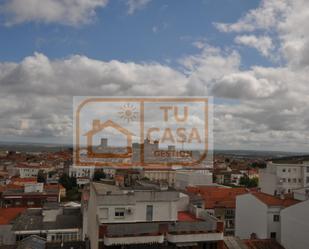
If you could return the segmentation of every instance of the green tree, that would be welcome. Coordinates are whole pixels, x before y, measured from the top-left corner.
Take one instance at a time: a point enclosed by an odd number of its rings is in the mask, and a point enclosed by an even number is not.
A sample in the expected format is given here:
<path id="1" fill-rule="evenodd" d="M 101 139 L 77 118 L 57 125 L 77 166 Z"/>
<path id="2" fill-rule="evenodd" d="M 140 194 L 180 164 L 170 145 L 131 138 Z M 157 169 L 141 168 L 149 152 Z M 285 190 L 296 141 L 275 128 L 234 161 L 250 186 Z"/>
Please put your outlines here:
<path id="1" fill-rule="evenodd" d="M 76 177 L 75 179 L 75 177 L 71 177 L 66 174 L 64 174 L 60 177 L 59 182 L 59 183 L 63 185 L 66 190 L 70 190 L 77 187 Z"/>
<path id="2" fill-rule="evenodd" d="M 46 183 L 46 175 L 43 170 L 39 170 L 38 173 L 37 178 L 37 182 L 42 183 Z"/>
<path id="3" fill-rule="evenodd" d="M 239 185 L 244 186 L 248 188 L 253 188 L 258 186 L 258 178 L 256 177 L 250 179 L 248 176 L 244 176 L 240 178 Z"/>
<path id="4" fill-rule="evenodd" d="M 96 181 L 100 181 L 98 180 L 102 179 L 106 178 L 106 174 L 102 171 L 98 171 L 98 170 L 94 172 L 93 180 Z"/>

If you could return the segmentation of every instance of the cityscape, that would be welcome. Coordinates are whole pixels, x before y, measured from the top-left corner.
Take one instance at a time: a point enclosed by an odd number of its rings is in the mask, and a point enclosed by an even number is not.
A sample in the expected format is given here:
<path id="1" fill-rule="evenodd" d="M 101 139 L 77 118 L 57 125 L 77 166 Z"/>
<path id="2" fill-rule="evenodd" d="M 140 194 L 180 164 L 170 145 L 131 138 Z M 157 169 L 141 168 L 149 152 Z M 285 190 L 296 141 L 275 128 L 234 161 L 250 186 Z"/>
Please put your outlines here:
<path id="1" fill-rule="evenodd" d="M 261 249 L 309 249 L 309 131 L 308 127 L 309 101 L 309 31 L 309 1 L 303 0 L 103 0 L 0 0 L 0 249 Z"/>

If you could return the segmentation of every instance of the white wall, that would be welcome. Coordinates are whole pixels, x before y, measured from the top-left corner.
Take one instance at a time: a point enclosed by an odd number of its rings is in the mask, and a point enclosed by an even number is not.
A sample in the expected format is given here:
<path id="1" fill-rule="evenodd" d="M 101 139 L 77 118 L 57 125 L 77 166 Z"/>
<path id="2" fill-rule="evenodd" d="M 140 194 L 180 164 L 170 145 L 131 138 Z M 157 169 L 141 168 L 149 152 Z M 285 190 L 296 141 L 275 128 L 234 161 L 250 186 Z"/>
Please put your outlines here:
<path id="1" fill-rule="evenodd" d="M 279 221 L 274 221 L 274 215 L 280 215 L 281 208 L 279 207 L 271 207 L 269 208 L 268 209 L 267 219 L 268 221 L 268 227 L 267 231 L 268 235 L 268 238 L 270 238 L 270 234 L 271 232 L 275 232 L 276 234 L 276 239 L 279 243 L 280 242 L 281 234 L 281 218 L 280 216 Z"/>
<path id="2" fill-rule="evenodd" d="M 261 191 L 269 194 L 274 195 L 275 190 L 277 190 L 277 194 L 281 194 L 278 192 L 283 191 L 286 193 L 295 189 L 304 187 L 307 184 L 306 181 L 307 176 L 309 176 L 309 171 L 307 174 L 306 165 L 308 164 L 278 164 L 270 162 L 267 164 L 267 168 L 259 170 L 259 186 L 261 189 Z"/>
<path id="3" fill-rule="evenodd" d="M 237 196 L 236 201 L 235 227 L 235 235 L 240 237 L 242 239 L 249 239 L 252 233 L 255 233 L 260 239 L 268 238 L 267 225 L 267 206 L 263 203 L 250 194 L 245 194 Z"/>
<path id="4" fill-rule="evenodd" d="M 272 172 L 267 169 L 259 169 L 259 188 L 262 190 L 260 191 L 268 194 L 273 195 L 274 195 L 274 193 L 277 188 L 277 177 L 275 172 Z"/>
<path id="5" fill-rule="evenodd" d="M 153 221 L 173 221 L 177 220 L 177 202 L 136 202 L 136 205 L 117 205 L 113 206 L 107 205 L 101 205 L 97 207 L 98 216 L 101 223 L 116 223 L 137 222 L 146 222 L 146 209 L 147 205 L 153 205 Z M 115 208 L 125 208 L 127 211 L 128 207 L 131 211 L 130 213 L 126 211 L 124 218 L 115 217 Z M 108 213 L 107 217 L 103 214 L 107 207 Z"/>
<path id="6" fill-rule="evenodd" d="M 88 204 L 88 211 L 87 209 L 88 215 L 88 224 L 83 224 L 83 226 L 87 226 L 88 236 L 90 240 L 91 244 L 91 249 L 96 249 L 98 248 L 99 232 L 99 226 L 97 222 L 97 214 L 96 212 L 97 208 L 97 204 L 96 195 L 93 193 L 95 192 L 93 187 L 94 186 L 90 185 L 90 196 Z"/>
<path id="7" fill-rule="evenodd" d="M 308 249 L 309 247 L 309 200 L 295 205 L 291 206 L 281 211 L 281 244 L 287 249 Z"/>
<path id="8" fill-rule="evenodd" d="M 176 172 L 175 177 L 175 187 L 179 189 L 184 189 L 188 186 L 210 185 L 213 183 L 213 178 L 212 173 L 208 172 L 189 171 L 185 172 Z"/>

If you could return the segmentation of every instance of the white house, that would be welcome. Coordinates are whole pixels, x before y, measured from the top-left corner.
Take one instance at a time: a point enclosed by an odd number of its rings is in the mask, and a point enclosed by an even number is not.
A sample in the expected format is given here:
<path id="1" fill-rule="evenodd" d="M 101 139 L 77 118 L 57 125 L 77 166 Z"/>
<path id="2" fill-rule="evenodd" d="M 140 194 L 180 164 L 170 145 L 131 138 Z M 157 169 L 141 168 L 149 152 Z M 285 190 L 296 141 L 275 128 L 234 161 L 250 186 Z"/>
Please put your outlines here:
<path id="1" fill-rule="evenodd" d="M 24 164 L 24 163 L 16 166 L 17 169 L 19 174 L 20 178 L 27 178 L 36 177 L 38 176 L 38 172 L 41 171 L 46 172 L 46 173 L 51 171 L 55 169 L 51 166 L 39 163 Z"/>
<path id="2" fill-rule="evenodd" d="M 305 201 L 289 207 L 281 211 L 281 243 L 285 249 L 309 249 L 309 240 L 308 236 L 309 226 L 309 200 Z"/>
<path id="3" fill-rule="evenodd" d="M 235 235 L 243 239 L 250 239 L 253 235 L 260 239 L 266 239 L 271 238 L 275 239 L 280 243 L 281 235 L 281 211 L 285 208 L 295 204 L 299 202 L 299 201 L 292 199 L 284 199 L 263 193 L 259 192 L 254 192 L 246 194 L 240 195 L 236 197 L 236 206 L 235 229 Z"/>
<path id="4" fill-rule="evenodd" d="M 142 248 L 152 244 L 156 244 L 158 248 L 165 248 L 164 242 L 179 246 L 201 245 L 197 248 L 206 248 L 210 247 L 223 249 L 223 223 L 205 213 L 202 220 L 197 218 L 191 213 L 184 211 L 184 205 L 186 201 L 178 191 L 166 189 L 158 189 L 141 187 L 127 188 L 100 183 L 92 182 L 90 186 L 89 196 L 83 204 L 83 216 L 85 236 L 89 237 L 91 244 L 91 249 L 96 249 L 99 247 L 119 245 L 117 246 L 138 245 Z"/>
<path id="5" fill-rule="evenodd" d="M 261 189 L 261 191 L 272 195 L 278 195 L 291 192 L 296 189 L 303 188 L 309 186 L 309 163 L 305 162 L 301 164 L 296 164 L 278 163 L 268 162 L 266 169 L 259 169 L 259 186 Z"/>

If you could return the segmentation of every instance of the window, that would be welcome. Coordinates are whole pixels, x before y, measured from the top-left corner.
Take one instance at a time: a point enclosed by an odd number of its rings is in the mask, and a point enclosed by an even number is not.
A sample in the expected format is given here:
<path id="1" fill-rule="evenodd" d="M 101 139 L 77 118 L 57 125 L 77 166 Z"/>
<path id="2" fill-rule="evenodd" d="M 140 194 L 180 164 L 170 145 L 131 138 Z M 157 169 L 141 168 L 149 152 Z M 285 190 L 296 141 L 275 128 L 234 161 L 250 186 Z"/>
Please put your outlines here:
<path id="1" fill-rule="evenodd" d="M 153 206 L 151 205 L 147 205 L 146 210 L 146 220 L 148 221 L 152 221 L 153 219 Z"/>
<path id="2" fill-rule="evenodd" d="M 270 235 L 271 238 L 274 239 L 276 238 L 276 232 L 271 232 Z"/>
<path id="3" fill-rule="evenodd" d="M 306 172 L 309 173 L 309 167 L 306 167 Z"/>
<path id="4" fill-rule="evenodd" d="M 291 171 L 290 167 L 288 170 L 289 174 Z"/>
<path id="5" fill-rule="evenodd" d="M 291 179 L 289 177 L 288 180 L 289 184 L 291 181 Z"/>
<path id="6" fill-rule="evenodd" d="M 282 182 L 286 183 L 284 182 L 286 182 L 286 178 L 282 178 Z"/>
<path id="7" fill-rule="evenodd" d="M 115 211 L 115 218 L 124 218 L 125 214 L 125 208 L 116 208 Z"/>
<path id="8" fill-rule="evenodd" d="M 286 171 L 285 167 L 283 170 L 282 168 L 282 172 L 286 172 Z"/>
<path id="9" fill-rule="evenodd" d="M 309 183 L 309 177 L 307 175 L 306 182 Z"/>
<path id="10" fill-rule="evenodd" d="M 296 183 L 297 181 L 297 179 L 295 177 L 293 180 L 293 183 Z"/>
<path id="11" fill-rule="evenodd" d="M 273 215 L 273 221 L 275 222 L 279 222 L 280 220 L 280 216 L 278 215 Z"/>

